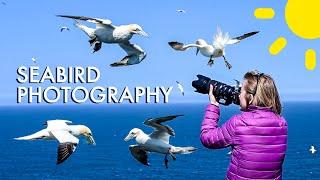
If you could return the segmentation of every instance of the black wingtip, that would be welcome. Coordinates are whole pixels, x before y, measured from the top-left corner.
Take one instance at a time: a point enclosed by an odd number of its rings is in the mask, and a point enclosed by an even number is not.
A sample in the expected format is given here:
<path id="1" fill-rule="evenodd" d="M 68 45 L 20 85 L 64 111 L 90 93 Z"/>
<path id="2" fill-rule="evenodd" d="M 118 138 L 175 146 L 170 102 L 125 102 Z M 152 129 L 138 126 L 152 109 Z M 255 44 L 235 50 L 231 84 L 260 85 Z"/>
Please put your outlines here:
<path id="1" fill-rule="evenodd" d="M 252 36 L 260 32 L 258 31 L 252 31 L 254 32 L 250 32 L 238 37 L 234 38 L 235 39 L 242 40 Z"/>
<path id="2" fill-rule="evenodd" d="M 69 18 L 76 19 L 80 18 L 77 16 L 63 15 L 55 15 L 58 17 Z"/>
<path id="3" fill-rule="evenodd" d="M 245 37 L 249 37 L 254 35 L 260 32 L 258 31 L 255 31 L 245 34 Z"/>
<path id="4" fill-rule="evenodd" d="M 251 33 L 253 33 L 253 35 L 259 33 L 261 31 L 255 31 Z"/>
<path id="5" fill-rule="evenodd" d="M 176 41 L 171 41 L 167 43 L 171 46 L 179 45 L 183 45 L 184 44 Z"/>
<path id="6" fill-rule="evenodd" d="M 176 41 L 172 41 L 167 43 L 173 48 L 175 49 L 179 49 L 182 47 L 179 47 L 184 45 L 184 44 Z M 178 47 L 177 48 L 177 46 L 178 46 Z"/>
<path id="7" fill-rule="evenodd" d="M 109 65 L 112 67 L 120 67 L 125 65 L 118 63 L 117 63 L 113 63 Z"/>
<path id="8" fill-rule="evenodd" d="M 65 143 L 62 143 L 58 145 L 58 149 L 57 158 L 56 164 L 58 165 L 62 163 L 69 158 L 72 153 L 74 152 L 77 145 L 77 144 L 69 142 Z"/>
<path id="9" fill-rule="evenodd" d="M 178 117 L 185 116 L 181 114 L 177 115 L 171 115 L 166 117 L 171 117 L 169 118 L 174 119 Z"/>

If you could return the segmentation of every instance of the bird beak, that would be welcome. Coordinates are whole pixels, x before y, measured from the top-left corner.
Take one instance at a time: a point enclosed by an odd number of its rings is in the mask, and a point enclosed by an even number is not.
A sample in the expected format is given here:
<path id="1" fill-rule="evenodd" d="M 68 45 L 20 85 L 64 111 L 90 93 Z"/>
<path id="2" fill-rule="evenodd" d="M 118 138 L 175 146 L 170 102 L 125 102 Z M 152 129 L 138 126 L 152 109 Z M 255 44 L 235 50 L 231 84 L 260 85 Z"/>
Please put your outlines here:
<path id="1" fill-rule="evenodd" d="M 140 31 L 139 31 L 136 33 L 142 36 L 147 37 L 148 37 L 148 34 L 142 30 Z"/>
<path id="2" fill-rule="evenodd" d="M 132 134 L 128 134 L 124 139 L 124 141 L 128 141 L 132 139 L 133 137 L 133 135 Z"/>
<path id="3" fill-rule="evenodd" d="M 199 48 L 197 48 L 196 52 L 196 56 L 199 52 Z"/>
<path id="4" fill-rule="evenodd" d="M 87 140 L 88 144 L 95 145 L 96 145 L 95 141 L 92 135 L 91 136 L 87 136 Z"/>

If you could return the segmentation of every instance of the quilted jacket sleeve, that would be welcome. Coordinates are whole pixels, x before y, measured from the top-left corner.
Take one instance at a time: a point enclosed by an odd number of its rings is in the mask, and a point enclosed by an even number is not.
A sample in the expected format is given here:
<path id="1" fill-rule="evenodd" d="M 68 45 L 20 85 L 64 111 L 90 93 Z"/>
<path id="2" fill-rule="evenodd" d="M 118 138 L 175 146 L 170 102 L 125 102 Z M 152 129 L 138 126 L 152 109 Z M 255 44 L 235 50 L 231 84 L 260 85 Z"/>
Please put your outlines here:
<path id="1" fill-rule="evenodd" d="M 201 126 L 201 132 L 200 139 L 203 145 L 208 148 L 214 149 L 223 148 L 228 146 L 233 145 L 234 138 L 235 132 L 235 121 L 237 117 L 238 116 L 234 116 L 226 122 L 220 127 L 218 127 L 218 123 L 220 114 L 220 110 L 217 106 L 209 104 L 206 109 L 205 115 Z"/>

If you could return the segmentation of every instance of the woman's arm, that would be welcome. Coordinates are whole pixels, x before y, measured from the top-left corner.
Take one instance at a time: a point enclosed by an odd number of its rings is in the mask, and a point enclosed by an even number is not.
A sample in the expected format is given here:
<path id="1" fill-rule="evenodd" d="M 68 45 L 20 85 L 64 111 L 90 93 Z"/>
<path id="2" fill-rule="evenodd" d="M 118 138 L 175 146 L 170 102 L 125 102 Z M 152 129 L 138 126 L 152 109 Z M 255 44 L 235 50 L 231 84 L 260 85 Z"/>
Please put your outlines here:
<path id="1" fill-rule="evenodd" d="M 219 105 L 215 98 L 213 94 L 213 87 L 211 84 L 210 87 L 209 94 L 210 104 L 207 106 L 205 114 L 204 119 L 201 126 L 201 133 L 200 138 L 203 145 L 208 148 L 212 148 L 213 149 L 226 147 L 233 144 L 233 140 L 235 129 L 235 122 L 236 116 L 233 117 L 220 127 L 218 127 L 218 123 L 220 114 L 220 110 Z"/>
<path id="2" fill-rule="evenodd" d="M 203 145 L 208 148 L 214 149 L 223 148 L 232 145 L 234 140 L 235 128 L 235 122 L 236 116 L 234 116 L 225 123 L 220 127 L 218 127 L 218 123 L 220 114 L 220 110 L 219 107 L 215 106 L 216 105 L 209 104 L 206 109 L 205 115 L 201 127 L 201 133 L 200 138 Z"/>

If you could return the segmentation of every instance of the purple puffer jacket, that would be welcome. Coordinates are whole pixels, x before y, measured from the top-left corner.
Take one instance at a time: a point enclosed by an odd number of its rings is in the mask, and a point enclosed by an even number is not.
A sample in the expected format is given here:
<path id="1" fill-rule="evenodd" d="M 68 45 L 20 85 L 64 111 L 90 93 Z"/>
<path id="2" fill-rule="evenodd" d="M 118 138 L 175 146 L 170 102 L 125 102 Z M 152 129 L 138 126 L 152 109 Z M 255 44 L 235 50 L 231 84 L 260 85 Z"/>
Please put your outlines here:
<path id="1" fill-rule="evenodd" d="M 287 124 L 284 118 L 275 114 L 268 108 L 251 106 L 245 111 L 240 114 L 234 116 L 220 127 L 218 127 L 218 122 L 220 114 L 220 110 L 219 107 L 209 104 L 207 107 L 203 122 L 201 128 L 201 142 L 205 147 L 213 149 L 222 148 L 230 146 L 232 147 L 232 151 L 231 162 L 229 166 L 226 179 L 282 179 L 282 165 L 285 157 L 285 153 L 287 145 Z"/>

